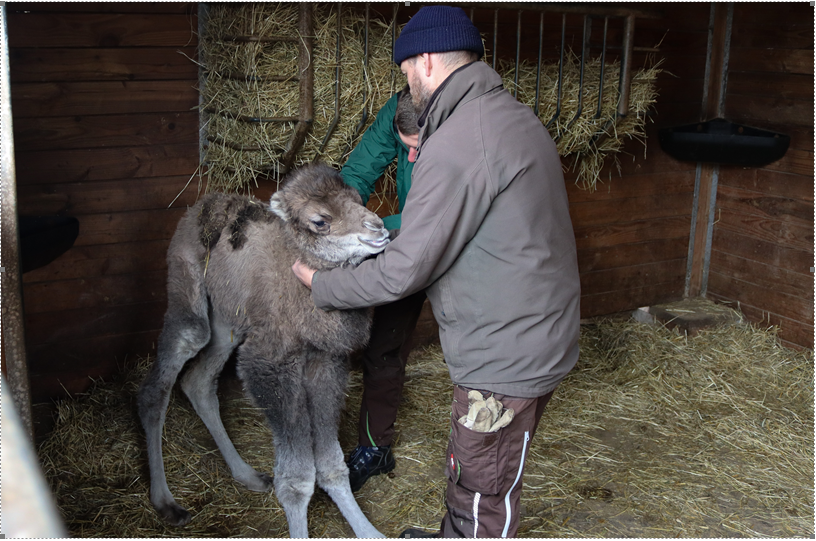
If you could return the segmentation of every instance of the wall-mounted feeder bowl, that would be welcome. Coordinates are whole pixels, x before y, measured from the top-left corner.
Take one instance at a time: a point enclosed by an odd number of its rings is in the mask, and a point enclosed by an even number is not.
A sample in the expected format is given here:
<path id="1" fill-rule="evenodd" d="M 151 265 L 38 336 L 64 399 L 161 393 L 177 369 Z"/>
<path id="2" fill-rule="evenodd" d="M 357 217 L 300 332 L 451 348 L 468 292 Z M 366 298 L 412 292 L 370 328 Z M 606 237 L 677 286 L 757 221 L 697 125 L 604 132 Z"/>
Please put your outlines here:
<path id="1" fill-rule="evenodd" d="M 659 138 L 662 149 L 673 157 L 681 161 L 706 162 L 747 166 L 760 166 L 776 161 L 785 155 L 790 142 L 790 136 L 766 130 L 736 124 L 721 118 L 718 118 L 704 122 L 660 129 Z"/>

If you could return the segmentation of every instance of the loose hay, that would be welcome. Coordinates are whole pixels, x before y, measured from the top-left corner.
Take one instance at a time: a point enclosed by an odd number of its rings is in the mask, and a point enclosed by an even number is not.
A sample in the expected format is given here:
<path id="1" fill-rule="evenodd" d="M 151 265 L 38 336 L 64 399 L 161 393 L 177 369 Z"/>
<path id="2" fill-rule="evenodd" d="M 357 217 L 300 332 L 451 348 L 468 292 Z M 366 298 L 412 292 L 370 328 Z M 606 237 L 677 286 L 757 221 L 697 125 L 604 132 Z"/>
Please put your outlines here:
<path id="1" fill-rule="evenodd" d="M 202 90 L 203 110 L 227 111 L 228 115 L 206 115 L 207 132 L 219 142 L 210 142 L 205 151 L 204 161 L 208 168 L 208 190 L 241 192 L 251 190 L 259 176 L 277 176 L 281 166 L 279 149 L 286 146 L 295 123 L 250 124 L 234 119 L 239 115 L 265 118 L 297 115 L 299 99 L 297 82 L 259 82 L 272 75 L 297 74 L 297 43 L 260 44 L 256 43 L 238 43 L 222 38 L 233 35 L 297 36 L 298 4 L 267 4 L 213 5 L 207 19 L 206 30 L 200 41 L 201 56 L 207 71 L 207 80 Z M 365 18 L 347 8 L 342 13 L 341 44 L 340 119 L 323 148 L 323 142 L 335 117 L 335 88 L 337 29 L 337 7 L 315 4 L 314 9 L 315 34 L 312 62 L 314 73 L 314 122 L 305 142 L 296 159 L 297 164 L 319 160 L 335 165 L 341 165 L 364 131 L 373 121 L 380 108 L 403 83 L 397 80 L 398 69 L 391 60 L 391 26 L 373 17 L 369 24 L 368 69 L 363 65 Z M 225 78 L 222 73 L 238 73 L 251 76 L 253 81 L 238 81 Z M 361 129 L 356 128 L 367 110 L 367 121 Z M 240 146 L 263 149 L 241 151 Z"/>
<path id="2" fill-rule="evenodd" d="M 261 177 L 279 178 L 281 151 L 286 145 L 295 123 L 241 122 L 238 117 L 261 118 L 297 116 L 298 86 L 296 81 L 269 81 L 269 77 L 294 76 L 297 72 L 297 42 L 236 42 L 230 38 L 237 35 L 283 36 L 297 38 L 298 4 L 213 4 L 198 45 L 206 79 L 202 91 L 202 120 L 208 140 L 202 161 L 208 170 L 208 191 L 251 191 Z M 342 10 L 341 46 L 340 117 L 336 128 L 329 131 L 335 116 L 335 85 L 337 29 L 337 7 L 314 4 L 315 37 L 313 54 L 315 119 L 308 136 L 296 159 L 297 164 L 320 160 L 340 167 L 387 99 L 405 83 L 391 56 L 393 25 L 372 16 L 369 26 L 368 67 L 363 66 L 365 20 L 360 10 Z M 655 79 L 660 71 L 655 64 L 633 72 L 629 114 L 615 124 L 620 63 L 607 63 L 604 73 L 604 90 L 600 118 L 595 118 L 600 80 L 600 58 L 589 59 L 585 67 L 582 115 L 574 120 L 578 106 L 580 59 L 568 50 L 563 69 L 561 113 L 550 128 L 561 156 L 569 157 L 580 186 L 594 191 L 605 161 L 619 152 L 627 139 L 633 138 L 645 143 L 645 117 L 656 101 Z M 556 110 L 559 65 L 542 65 L 539 106 L 541 122 L 549 123 Z M 532 108 L 535 104 L 536 65 L 523 61 L 519 66 L 518 99 Z M 386 195 L 394 190 L 394 170 L 389 170 L 375 196 L 386 213 L 396 212 L 394 200 Z M 515 88 L 515 63 L 503 61 L 496 66 L 510 92 Z M 359 126 L 365 110 L 368 118 Z"/>
<path id="3" fill-rule="evenodd" d="M 577 170 L 576 181 L 582 188 L 593 191 L 601 180 L 600 174 L 607 159 L 611 157 L 617 162 L 617 156 L 627 139 L 636 139 L 646 147 L 645 128 L 646 116 L 656 103 L 657 93 L 654 83 L 660 71 L 660 62 L 633 72 L 630 93 L 630 111 L 616 123 L 618 99 L 618 83 L 621 65 L 617 61 L 604 65 L 603 89 L 600 111 L 598 105 L 602 66 L 600 57 L 586 59 L 583 86 L 580 80 L 580 58 L 570 49 L 565 54 L 562 74 L 560 111 L 558 107 L 558 80 L 559 68 L 558 64 L 542 65 L 539 101 L 539 117 L 554 139 L 560 156 L 570 158 L 573 170 Z M 517 100 L 535 109 L 536 66 L 523 60 L 518 67 L 518 87 L 515 83 L 515 64 L 507 61 L 499 61 L 498 70 L 503 78 L 504 86 L 512 92 L 517 87 Z"/>
<path id="4" fill-rule="evenodd" d="M 760 329 L 746 325 L 714 328 L 690 339 L 661 327 L 627 322 L 608 321 L 582 327 L 581 360 L 556 394 L 545 424 L 545 443 L 530 450 L 534 465 L 525 477 L 526 503 L 530 508 L 540 494 L 548 502 L 540 513 L 523 521 L 529 535 L 626 537 L 805 536 L 813 535 L 813 351 L 796 352 L 779 346 L 774 329 Z"/>
<path id="5" fill-rule="evenodd" d="M 532 443 L 524 480 L 520 537 L 809 537 L 813 536 L 813 352 L 780 347 L 775 330 L 739 325 L 706 330 L 688 338 L 659 326 L 607 319 L 582 326 L 580 362 L 555 393 Z M 166 527 L 149 505 L 146 454 L 135 410 L 135 392 L 151 360 L 145 359 L 122 376 L 122 382 L 98 383 L 90 393 L 59 403 L 56 429 L 38 451 L 71 535 L 79 537 L 215 536 L 285 537 L 289 531 L 275 495 L 249 492 L 233 481 L 214 443 L 184 397 L 174 394 L 167 417 L 165 451 L 168 481 L 179 502 L 194 514 L 191 524 L 183 528 Z M 383 533 L 392 538 L 408 527 L 436 529 L 444 512 L 444 450 L 447 443 L 451 384 L 438 346 L 413 352 L 397 426 L 397 468 L 390 474 L 371 479 L 357 495 L 362 510 Z M 225 425 L 241 455 L 259 471 L 272 472 L 274 461 L 271 436 L 262 415 L 244 400 L 234 379 L 226 379 L 221 392 Z M 353 534 L 329 498 L 317 490 L 309 509 L 311 537 L 347 537 Z M 341 444 L 346 451 L 356 444 L 357 416 L 362 388 L 360 373 L 354 372 L 350 382 L 347 407 L 341 425 Z"/>

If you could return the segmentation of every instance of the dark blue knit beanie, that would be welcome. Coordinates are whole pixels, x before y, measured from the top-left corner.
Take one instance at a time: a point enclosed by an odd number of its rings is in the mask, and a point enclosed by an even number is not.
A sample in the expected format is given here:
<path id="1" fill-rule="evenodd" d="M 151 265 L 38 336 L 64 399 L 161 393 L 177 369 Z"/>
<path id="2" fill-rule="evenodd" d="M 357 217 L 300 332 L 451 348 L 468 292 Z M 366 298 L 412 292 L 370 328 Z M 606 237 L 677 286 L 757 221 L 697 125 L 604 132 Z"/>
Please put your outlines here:
<path id="1" fill-rule="evenodd" d="M 394 61 L 398 65 L 407 58 L 424 53 L 433 53 L 464 50 L 476 52 L 480 59 L 484 53 L 483 44 L 479 32 L 461 8 L 441 5 L 422 7 L 406 24 L 395 43 L 394 50 Z"/>

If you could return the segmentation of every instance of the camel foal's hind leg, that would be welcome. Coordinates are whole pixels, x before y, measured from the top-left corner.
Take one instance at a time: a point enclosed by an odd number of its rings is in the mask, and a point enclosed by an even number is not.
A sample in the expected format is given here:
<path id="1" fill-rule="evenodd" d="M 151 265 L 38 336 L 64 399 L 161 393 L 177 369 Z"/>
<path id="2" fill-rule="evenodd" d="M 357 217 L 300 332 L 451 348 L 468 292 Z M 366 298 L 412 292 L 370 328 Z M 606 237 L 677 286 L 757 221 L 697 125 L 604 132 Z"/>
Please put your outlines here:
<path id="1" fill-rule="evenodd" d="M 314 354 L 311 360 L 311 365 L 306 369 L 308 375 L 305 384 L 308 395 L 309 413 L 314 443 L 314 454 L 317 484 L 328 493 L 359 538 L 385 537 L 370 522 L 364 515 L 352 493 L 349 480 L 349 473 L 338 439 L 338 429 L 340 416 L 344 403 L 344 391 L 346 387 L 348 374 L 345 357 L 333 357 L 323 354 Z"/>
<path id="2" fill-rule="evenodd" d="M 190 520 L 190 513 L 176 503 L 167 484 L 162 454 L 162 433 L 171 392 L 178 375 L 186 362 L 193 357 L 208 343 L 210 336 L 209 324 L 206 318 L 196 317 L 191 313 L 171 314 L 165 315 L 165 324 L 158 342 L 157 357 L 148 374 L 141 386 L 138 395 L 139 416 L 145 431 L 150 475 L 150 501 L 159 514 L 168 522 L 177 526 L 186 525 Z"/>
<path id="3" fill-rule="evenodd" d="M 272 478 L 255 470 L 241 458 L 230 439 L 224 427 L 220 414 L 217 394 L 218 378 L 238 341 L 233 335 L 231 328 L 221 323 L 215 315 L 211 321 L 212 337 L 210 343 L 199 355 L 198 359 L 190 366 L 181 379 L 181 386 L 199 416 L 207 427 L 235 479 L 251 490 L 261 492 L 269 491 L 272 487 Z"/>

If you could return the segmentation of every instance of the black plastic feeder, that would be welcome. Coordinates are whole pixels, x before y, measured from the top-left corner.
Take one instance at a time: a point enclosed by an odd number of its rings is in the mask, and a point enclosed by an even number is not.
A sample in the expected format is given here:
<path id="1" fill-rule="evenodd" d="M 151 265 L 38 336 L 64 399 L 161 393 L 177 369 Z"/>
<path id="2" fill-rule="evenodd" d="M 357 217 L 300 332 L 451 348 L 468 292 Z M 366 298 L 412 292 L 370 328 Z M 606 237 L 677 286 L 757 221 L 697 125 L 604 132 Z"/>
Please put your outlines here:
<path id="1" fill-rule="evenodd" d="M 59 216 L 19 216 L 20 256 L 22 273 L 42 267 L 54 260 L 72 247 L 79 234 L 79 222 L 76 218 Z"/>
<path id="2" fill-rule="evenodd" d="M 761 166 L 775 161 L 783 157 L 789 147 L 790 136 L 766 130 L 736 124 L 721 118 L 717 118 L 704 122 L 668 128 L 659 129 L 659 139 L 662 149 L 671 156 L 681 161 L 704 162 L 748 166 Z"/>

